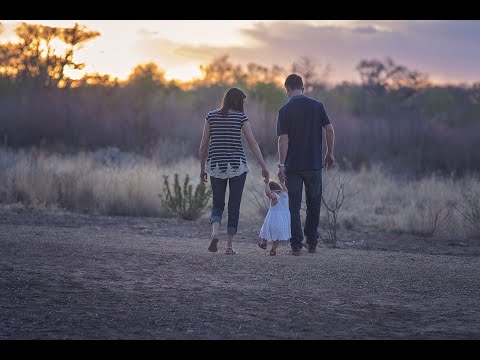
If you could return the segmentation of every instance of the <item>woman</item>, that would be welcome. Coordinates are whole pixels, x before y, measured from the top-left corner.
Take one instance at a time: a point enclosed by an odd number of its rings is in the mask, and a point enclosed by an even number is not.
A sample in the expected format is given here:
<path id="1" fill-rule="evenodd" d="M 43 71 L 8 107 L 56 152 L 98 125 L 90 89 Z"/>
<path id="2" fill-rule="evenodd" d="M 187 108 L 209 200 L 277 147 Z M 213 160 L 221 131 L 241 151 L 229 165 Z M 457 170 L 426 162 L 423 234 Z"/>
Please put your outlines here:
<path id="1" fill-rule="evenodd" d="M 221 109 L 211 111 L 207 114 L 199 151 L 201 169 L 200 176 L 202 181 L 207 182 L 207 173 L 210 177 L 213 199 L 213 205 L 210 219 L 212 227 L 212 237 L 208 251 L 217 252 L 218 234 L 224 208 L 227 183 L 229 187 L 227 233 L 227 243 L 226 254 L 232 255 L 237 253 L 232 246 L 233 240 L 237 230 L 239 219 L 240 206 L 248 169 L 245 155 L 241 140 L 241 133 L 243 132 L 252 151 L 262 168 L 262 176 L 268 180 L 269 174 L 260 149 L 254 137 L 247 117 L 244 113 L 244 102 L 246 98 L 246 94 L 238 88 L 231 88 L 225 93 Z"/>

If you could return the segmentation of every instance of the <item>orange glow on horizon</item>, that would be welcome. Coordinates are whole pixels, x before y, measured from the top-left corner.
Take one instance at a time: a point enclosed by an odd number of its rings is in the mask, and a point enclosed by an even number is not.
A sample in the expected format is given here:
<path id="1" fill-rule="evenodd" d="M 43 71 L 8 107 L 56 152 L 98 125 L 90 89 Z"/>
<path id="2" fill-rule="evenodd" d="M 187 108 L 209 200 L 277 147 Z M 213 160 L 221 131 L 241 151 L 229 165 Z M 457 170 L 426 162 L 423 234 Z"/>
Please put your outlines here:
<path id="1" fill-rule="evenodd" d="M 186 65 L 182 65 L 165 69 L 165 78 L 168 80 L 173 80 L 181 82 L 189 82 L 198 79 L 202 77 L 202 73 L 200 69 L 200 64 L 197 65 L 193 64 L 188 64 Z"/>
<path id="2" fill-rule="evenodd" d="M 395 36 L 399 39 L 410 38 L 426 39 L 432 37 L 432 51 L 439 53 L 436 58 L 428 58 L 420 51 L 411 51 L 410 46 L 418 50 L 420 45 L 405 45 L 393 54 L 394 61 L 416 71 L 428 74 L 430 82 L 441 85 L 447 83 L 473 83 L 480 76 L 467 40 L 459 46 L 458 58 L 468 66 L 449 66 L 441 56 L 447 54 L 444 46 L 438 46 L 439 39 L 419 27 L 423 23 L 434 27 L 432 20 L 407 20 L 403 21 L 377 20 L 1 20 L 0 44 L 16 40 L 15 27 L 22 22 L 64 28 L 71 27 L 76 23 L 86 26 L 87 30 L 98 31 L 100 36 L 84 43 L 81 47 L 75 50 L 74 61 L 86 65 L 83 70 L 65 69 L 65 74 L 75 81 L 87 74 L 99 74 L 125 81 L 137 65 L 153 62 L 164 72 L 166 80 L 187 83 L 201 78 L 200 65 L 208 65 L 216 58 L 227 55 L 232 63 L 246 69 L 248 62 L 269 68 L 275 65 L 287 69 L 302 56 L 310 57 L 317 65 L 317 71 L 326 65 L 331 65 L 332 70 L 328 78 L 329 83 L 354 82 L 358 83 L 360 79 L 355 67 L 361 59 L 377 58 L 382 60 L 393 50 L 377 40 Z M 60 51 L 65 45 L 55 39 L 55 46 Z M 318 46 L 310 46 L 318 39 Z M 460 20 L 444 20 L 453 22 Z M 422 41 L 420 48 L 424 48 Z"/>

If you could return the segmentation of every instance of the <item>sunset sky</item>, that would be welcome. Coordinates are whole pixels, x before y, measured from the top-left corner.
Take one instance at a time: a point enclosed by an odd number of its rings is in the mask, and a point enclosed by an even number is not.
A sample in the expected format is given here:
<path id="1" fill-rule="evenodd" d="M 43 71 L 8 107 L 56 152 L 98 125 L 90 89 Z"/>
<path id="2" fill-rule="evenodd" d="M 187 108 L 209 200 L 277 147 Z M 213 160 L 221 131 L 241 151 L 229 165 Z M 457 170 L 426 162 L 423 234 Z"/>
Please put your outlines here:
<path id="1" fill-rule="evenodd" d="M 384 59 L 389 56 L 397 63 L 430 75 L 431 80 L 439 82 L 471 83 L 480 81 L 480 21 L 474 20 L 381 20 L 304 20 L 298 21 L 276 20 L 26 20 L 26 22 L 55 26 L 70 26 L 77 22 L 100 32 L 101 36 L 87 43 L 78 53 L 77 61 L 88 63 L 84 71 L 106 73 L 124 79 L 137 64 L 153 61 L 166 71 L 167 79 L 189 80 L 200 75 L 199 65 L 208 63 L 216 57 L 229 53 L 231 62 L 245 64 L 252 62 L 267 66 L 277 64 L 287 68 L 302 56 L 308 56 L 316 62 L 320 71 L 328 64 L 331 69 L 329 81 L 335 82 L 344 80 L 359 81 L 355 67 L 361 59 Z M 14 39 L 14 24 L 23 20 L 0 20 L 6 29 L 0 36 L 0 42 Z"/>

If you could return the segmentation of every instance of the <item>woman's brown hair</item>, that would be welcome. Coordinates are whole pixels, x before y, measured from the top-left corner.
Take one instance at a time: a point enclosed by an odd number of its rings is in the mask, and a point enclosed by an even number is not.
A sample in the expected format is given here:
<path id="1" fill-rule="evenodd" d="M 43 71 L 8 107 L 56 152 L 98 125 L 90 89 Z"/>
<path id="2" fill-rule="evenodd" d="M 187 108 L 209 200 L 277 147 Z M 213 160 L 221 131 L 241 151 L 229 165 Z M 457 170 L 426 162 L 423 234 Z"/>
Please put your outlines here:
<path id="1" fill-rule="evenodd" d="M 222 106 L 220 112 L 223 114 L 227 114 L 229 110 L 232 110 L 244 113 L 244 108 L 243 106 L 244 100 L 247 96 L 243 91 L 237 88 L 230 88 L 225 94 L 223 99 Z"/>

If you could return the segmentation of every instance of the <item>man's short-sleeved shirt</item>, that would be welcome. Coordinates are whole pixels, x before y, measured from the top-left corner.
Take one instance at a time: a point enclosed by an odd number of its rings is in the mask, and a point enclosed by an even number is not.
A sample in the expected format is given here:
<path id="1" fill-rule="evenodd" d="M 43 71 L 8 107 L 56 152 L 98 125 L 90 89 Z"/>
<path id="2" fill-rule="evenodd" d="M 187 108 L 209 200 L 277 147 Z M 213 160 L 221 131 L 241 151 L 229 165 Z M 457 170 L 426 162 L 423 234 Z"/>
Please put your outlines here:
<path id="1" fill-rule="evenodd" d="M 330 120 L 321 102 L 302 94 L 291 97 L 287 103 L 279 110 L 277 124 L 277 136 L 287 134 L 289 140 L 287 153 L 285 163 L 285 172 L 303 170 L 318 170 L 323 168 L 322 143 L 322 127 L 330 124 Z"/>

